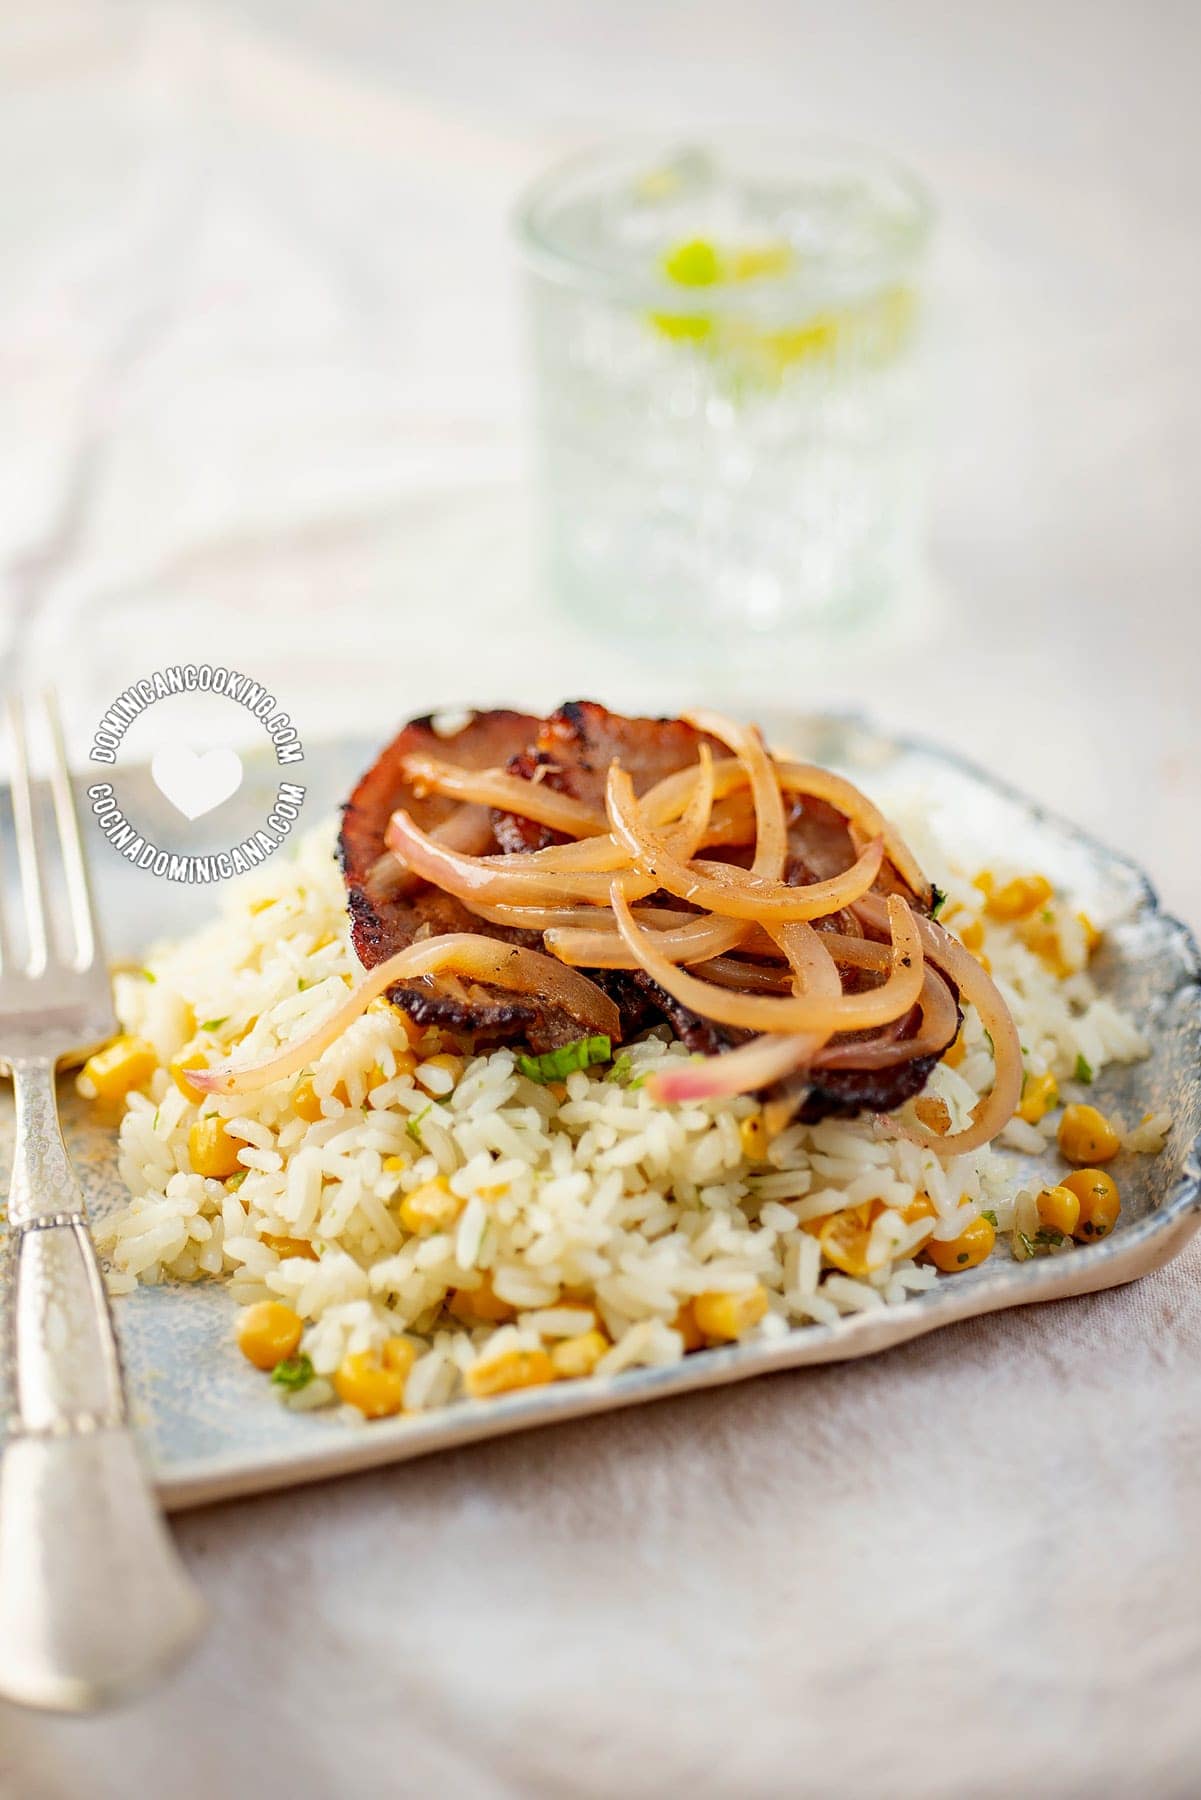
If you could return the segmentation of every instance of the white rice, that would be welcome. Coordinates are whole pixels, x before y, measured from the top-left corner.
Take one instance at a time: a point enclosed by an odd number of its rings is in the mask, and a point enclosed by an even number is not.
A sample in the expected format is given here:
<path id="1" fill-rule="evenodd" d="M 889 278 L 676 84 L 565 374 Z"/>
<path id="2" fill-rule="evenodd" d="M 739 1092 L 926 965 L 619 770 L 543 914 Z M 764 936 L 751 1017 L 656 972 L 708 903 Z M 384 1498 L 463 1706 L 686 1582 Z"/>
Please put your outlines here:
<path id="1" fill-rule="evenodd" d="M 411 1047 L 402 1017 L 379 1000 L 308 1071 L 323 1115 L 309 1124 L 291 1106 L 297 1076 L 255 1094 L 190 1103 L 165 1067 L 197 1033 L 218 1052 L 254 1062 L 324 1017 L 359 971 L 346 935 L 343 888 L 331 854 L 332 828 L 311 835 L 291 864 L 275 863 L 225 891 L 219 920 L 184 942 L 155 950 L 145 972 L 116 978 L 122 1028 L 152 1042 L 160 1063 L 145 1091 L 129 1095 L 120 1133 L 120 1170 L 132 1198 L 97 1230 L 114 1292 L 169 1279 L 222 1278 L 239 1302 L 281 1298 L 306 1321 L 302 1346 L 319 1378 L 287 1401 L 305 1407 L 333 1402 L 329 1380 L 345 1357 L 404 1334 L 418 1347 L 404 1395 L 408 1410 L 436 1407 L 462 1395 L 464 1371 L 478 1358 L 548 1346 L 599 1325 L 611 1343 L 598 1372 L 676 1361 L 686 1350 L 676 1315 L 696 1295 L 764 1290 L 768 1311 L 750 1335 L 770 1338 L 796 1325 L 897 1304 L 940 1278 L 911 1259 L 925 1232 L 900 1214 L 923 1191 L 936 1206 L 935 1237 L 953 1239 L 982 1208 L 994 1212 L 1001 1231 L 1015 1229 L 1030 1202 L 1006 1147 L 1039 1154 L 1054 1136 L 1055 1114 L 1034 1126 L 1015 1119 L 996 1146 L 945 1164 L 909 1142 L 877 1136 L 870 1119 L 790 1126 L 771 1143 L 764 1165 L 744 1160 L 738 1123 L 758 1110 L 754 1098 L 671 1107 L 653 1105 L 640 1082 L 648 1069 L 688 1054 L 662 1030 L 629 1048 L 623 1078 L 606 1068 L 570 1075 L 563 1098 L 521 1076 L 508 1049 L 470 1059 L 456 1084 L 439 1064 L 398 1075 L 396 1059 Z M 1009 927 L 991 925 L 984 948 L 1017 1024 L 1029 1073 L 1054 1072 L 1070 1099 L 1079 1057 L 1094 1069 L 1147 1054 L 1136 1026 L 1096 992 L 1086 971 L 1057 980 Z M 872 1225 L 866 1278 L 823 1269 L 821 1247 L 803 1224 L 877 1199 L 886 1205 Z M 937 1066 L 925 1091 L 944 1099 L 957 1127 L 992 1081 L 992 1061 L 978 1020 L 969 1012 L 960 1067 Z M 242 1146 L 237 1186 L 191 1172 L 187 1132 L 201 1114 L 217 1114 Z M 447 1231 L 416 1237 L 397 1218 L 402 1197 L 440 1174 L 465 1204 Z M 443 1308 L 455 1290 L 477 1288 L 484 1276 L 514 1315 L 502 1325 L 468 1325 Z M 980 896 L 924 844 L 920 848 L 955 904 L 978 907 Z M 1129 1150 L 1159 1149 L 1168 1119 L 1142 1120 L 1124 1138 Z M 309 1241 L 317 1260 L 276 1251 L 266 1237 Z"/>

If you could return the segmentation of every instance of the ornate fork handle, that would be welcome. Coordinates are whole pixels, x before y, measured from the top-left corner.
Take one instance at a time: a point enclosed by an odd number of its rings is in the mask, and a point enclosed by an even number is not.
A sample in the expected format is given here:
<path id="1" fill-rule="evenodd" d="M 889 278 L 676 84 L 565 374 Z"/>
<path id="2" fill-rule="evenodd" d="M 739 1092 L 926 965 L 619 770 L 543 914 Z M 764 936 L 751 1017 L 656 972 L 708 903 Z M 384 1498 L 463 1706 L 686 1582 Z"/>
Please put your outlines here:
<path id="1" fill-rule="evenodd" d="M 148 1681 L 188 1646 L 203 1620 L 202 1602 L 178 1557 L 140 1463 L 127 1423 L 119 1355 L 99 1266 L 86 1221 L 83 1198 L 61 1137 L 51 1059 L 32 1057 L 12 1060 L 16 1102 L 16 1140 L 9 1208 L 11 1295 L 6 1351 L 12 1406 L 9 1439 L 0 1470 L 0 1691 L 33 1705 L 88 1708 Z"/>

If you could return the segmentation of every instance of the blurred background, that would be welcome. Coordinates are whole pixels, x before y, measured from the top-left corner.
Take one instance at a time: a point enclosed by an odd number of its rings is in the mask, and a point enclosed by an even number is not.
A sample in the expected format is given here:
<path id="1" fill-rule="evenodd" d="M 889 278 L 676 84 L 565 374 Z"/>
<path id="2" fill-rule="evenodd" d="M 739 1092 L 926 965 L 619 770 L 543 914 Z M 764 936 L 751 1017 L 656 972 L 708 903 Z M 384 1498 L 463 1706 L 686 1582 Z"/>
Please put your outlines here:
<path id="1" fill-rule="evenodd" d="M 1201 133 L 1195 99 L 1201 16 L 1190 4 L 845 0 L 838 6 L 768 0 L 403 5 L 391 0 L 48 0 L 6 11 L 0 30 L 0 634 L 7 683 L 58 679 L 81 755 L 96 716 L 135 675 L 191 656 L 230 663 L 273 685 L 308 742 L 351 726 L 383 733 L 412 711 L 459 702 L 548 704 L 581 694 L 664 711 L 699 696 L 730 707 L 859 708 L 962 749 L 1131 850 L 1195 920 L 1201 852 L 1191 832 L 1199 775 L 1201 340 L 1195 325 L 1201 256 Z M 931 191 L 939 221 L 923 289 L 929 524 L 921 555 L 868 625 L 756 636 L 705 659 L 549 593 L 539 543 L 532 379 L 510 215 L 525 184 L 569 151 L 631 131 L 698 140 L 742 125 L 851 140 L 899 158 Z"/>

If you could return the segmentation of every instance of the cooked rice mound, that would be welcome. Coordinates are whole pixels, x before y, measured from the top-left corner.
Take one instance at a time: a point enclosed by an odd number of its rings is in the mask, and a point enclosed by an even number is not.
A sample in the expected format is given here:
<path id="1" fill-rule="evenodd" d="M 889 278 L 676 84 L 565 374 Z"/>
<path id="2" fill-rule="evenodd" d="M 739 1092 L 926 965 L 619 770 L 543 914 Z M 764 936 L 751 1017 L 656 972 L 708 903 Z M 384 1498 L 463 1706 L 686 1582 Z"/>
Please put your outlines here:
<path id="1" fill-rule="evenodd" d="M 696 1338 L 685 1324 L 699 1295 L 743 1297 L 725 1313 L 752 1322 L 739 1336 L 776 1338 L 795 1326 L 899 1303 L 942 1278 L 913 1255 L 929 1235 L 931 1218 L 904 1219 L 921 1194 L 932 1202 L 935 1238 L 952 1240 L 984 1209 L 1003 1233 L 1017 1230 L 1032 1201 L 1006 1148 L 1038 1152 L 1054 1137 L 1055 1119 L 1013 1123 L 992 1147 L 947 1162 L 864 1119 L 789 1126 L 767 1144 L 754 1096 L 670 1107 L 653 1104 L 642 1083 L 649 1070 L 688 1053 L 661 1029 L 605 1065 L 545 1086 L 523 1076 L 510 1048 L 461 1061 L 431 1060 L 456 1048 L 433 1034 L 413 1044 L 403 1017 L 381 998 L 307 1070 L 251 1095 L 189 1099 L 167 1065 L 198 1041 L 214 1060 L 258 1061 L 318 1023 L 361 974 L 349 940 L 331 827 L 308 838 L 292 863 L 274 863 L 224 891 L 220 920 L 183 942 L 155 950 L 145 971 L 116 978 L 122 1028 L 152 1043 L 159 1065 L 143 1088 L 127 1095 L 120 1133 L 120 1171 L 132 1198 L 97 1229 L 114 1292 L 168 1279 L 222 1278 L 238 1302 L 283 1299 L 306 1323 L 301 1347 L 318 1377 L 283 1399 L 298 1407 L 332 1402 L 331 1378 L 347 1356 L 404 1335 L 417 1349 L 405 1386 L 405 1410 L 426 1410 L 471 1392 L 470 1372 L 516 1351 L 544 1351 L 598 1327 L 607 1345 L 596 1373 L 677 1361 Z M 1020 1033 L 1028 1074 L 1055 1073 L 1064 1099 L 1088 1098 L 1073 1072 L 1146 1055 L 1134 1024 L 1096 992 L 1078 949 L 1066 948 L 1072 967 L 1054 973 L 1011 926 L 987 924 L 983 948 Z M 958 1066 L 938 1065 L 923 1097 L 942 1099 L 957 1129 L 992 1082 L 992 1059 L 978 1020 L 968 1011 Z M 214 1114 L 238 1146 L 239 1172 L 226 1181 L 192 1171 L 189 1129 Z M 982 897 L 923 843 L 924 862 L 949 894 L 948 928 Z M 406 1196 L 442 1179 L 444 1219 L 413 1233 L 400 1217 Z M 848 1214 L 849 1269 L 832 1264 L 818 1233 L 833 1214 Z M 1142 1122 L 1127 1147 L 1157 1149 L 1167 1121 Z M 294 1101 L 307 1081 L 305 1113 Z"/>

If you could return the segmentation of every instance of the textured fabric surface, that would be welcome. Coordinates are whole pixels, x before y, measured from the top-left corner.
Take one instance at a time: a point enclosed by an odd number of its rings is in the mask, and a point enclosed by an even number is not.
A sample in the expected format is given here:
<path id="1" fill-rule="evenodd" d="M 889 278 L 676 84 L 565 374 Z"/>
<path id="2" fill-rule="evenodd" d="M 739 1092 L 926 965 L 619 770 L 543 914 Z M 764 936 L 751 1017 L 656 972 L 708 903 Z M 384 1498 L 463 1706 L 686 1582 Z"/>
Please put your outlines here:
<path id="1" fill-rule="evenodd" d="M 205 1648 L 168 1691 L 121 1717 L 60 1726 L 3 1711 L 3 1752 L 14 1795 L 278 1793 L 630 1794 L 1001 1795 L 1195 1794 L 1201 1781 L 1198 1494 L 1201 1489 L 1201 1247 L 1126 1291 L 968 1323 L 868 1363 L 780 1376 L 298 1493 L 201 1512 L 181 1521 L 179 1539 L 218 1612 Z"/>

